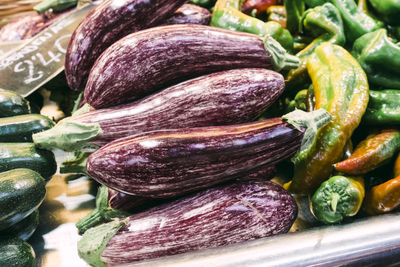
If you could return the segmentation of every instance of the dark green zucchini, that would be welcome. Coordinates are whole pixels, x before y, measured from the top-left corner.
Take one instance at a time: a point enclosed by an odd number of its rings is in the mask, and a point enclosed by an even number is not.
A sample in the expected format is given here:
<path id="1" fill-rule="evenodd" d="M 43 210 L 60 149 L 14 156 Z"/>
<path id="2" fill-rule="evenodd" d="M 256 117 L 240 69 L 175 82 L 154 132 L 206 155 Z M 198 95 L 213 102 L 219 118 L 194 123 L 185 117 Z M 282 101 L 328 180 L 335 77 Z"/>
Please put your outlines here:
<path id="1" fill-rule="evenodd" d="M 12 117 L 0 118 L 0 142 L 28 142 L 32 141 L 32 134 L 49 129 L 53 127 L 55 123 L 49 118 L 45 116 L 38 114 L 27 114 L 23 115 L 15 116 Z"/>
<path id="2" fill-rule="evenodd" d="M 31 113 L 30 105 L 28 101 L 20 95 L 12 91 L 4 90 L 0 90 L 0 117 L 8 117 L 20 115 L 27 114 Z"/>
<path id="3" fill-rule="evenodd" d="M 24 219 L 17 223 L 4 230 L 0 231 L 0 236 L 3 237 L 17 237 L 22 239 L 25 240 L 29 239 L 35 231 L 39 224 L 39 210 L 37 209 Z"/>
<path id="4" fill-rule="evenodd" d="M 31 245 L 25 241 L 21 239 L 17 238 L 12 238 L 10 239 L 0 239 L 0 266 L 15 267 L 31 267 L 35 266 L 35 260 L 36 258 L 35 253 Z"/>
<path id="5" fill-rule="evenodd" d="M 57 167 L 54 155 L 52 151 L 40 149 L 35 147 L 34 143 L 0 143 L 0 172 L 2 172 L 18 168 L 25 168 L 33 170 L 39 173 L 44 179 L 49 180 L 56 171 Z"/>
<path id="6" fill-rule="evenodd" d="M 0 230 L 3 230 L 20 221 L 25 218 L 38 208 L 45 196 L 46 192 L 45 181 L 42 176 L 38 173 L 29 169 L 24 169 L 20 168 L 0 173 Z"/>

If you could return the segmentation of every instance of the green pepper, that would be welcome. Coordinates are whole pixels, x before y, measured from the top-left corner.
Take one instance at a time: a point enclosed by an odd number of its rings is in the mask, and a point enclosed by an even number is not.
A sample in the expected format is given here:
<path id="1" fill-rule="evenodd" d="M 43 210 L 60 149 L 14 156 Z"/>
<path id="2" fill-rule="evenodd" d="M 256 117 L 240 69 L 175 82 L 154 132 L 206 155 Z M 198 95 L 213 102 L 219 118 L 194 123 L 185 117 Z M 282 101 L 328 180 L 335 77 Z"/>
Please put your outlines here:
<path id="1" fill-rule="evenodd" d="M 367 75 L 370 82 L 375 85 L 385 88 L 400 89 L 400 46 L 396 44 L 389 38 L 385 29 L 379 29 L 379 30 L 363 35 L 354 42 L 351 54 L 357 59 Z"/>
<path id="2" fill-rule="evenodd" d="M 326 0 L 304 0 L 307 6 L 313 8 L 317 6 L 324 5 L 322 4 L 326 3 Z"/>
<path id="3" fill-rule="evenodd" d="M 387 23 L 393 25 L 400 25 L 400 19 L 399 21 L 400 11 L 400 1 L 398 0 L 369 0 L 370 3 L 374 9 L 383 20 Z"/>
<path id="4" fill-rule="evenodd" d="M 400 91 L 387 89 L 387 90 L 376 91 L 374 90 L 370 90 L 370 98 L 367 109 L 363 117 L 363 123 L 370 125 L 400 125 Z"/>
<path id="5" fill-rule="evenodd" d="M 324 42 L 329 42 L 334 44 L 343 45 L 346 40 L 343 26 L 343 22 L 341 18 L 340 13 L 337 8 L 330 3 L 325 3 L 324 5 L 309 9 L 304 13 L 302 18 L 301 29 L 302 32 L 307 31 L 318 37 L 311 42 L 308 46 L 296 54 L 300 59 L 300 64 L 298 68 L 290 71 L 286 77 L 287 86 L 291 88 L 297 88 L 300 86 L 305 84 L 308 78 L 306 64 L 307 58 L 311 55 L 318 46 Z"/>
<path id="6" fill-rule="evenodd" d="M 286 12 L 287 24 L 287 28 L 291 33 L 296 34 L 299 32 L 300 27 L 301 19 L 305 10 L 305 5 L 303 0 L 285 0 L 284 3 L 285 8 Z"/>
<path id="7" fill-rule="evenodd" d="M 342 222 L 346 218 L 356 215 L 360 209 L 365 195 L 364 182 L 362 177 L 347 177 L 338 175 L 330 178 L 321 185 L 314 194 L 311 200 L 311 210 L 316 219 L 327 224 L 333 224 Z"/>
<path id="8" fill-rule="evenodd" d="M 293 38 L 289 31 L 281 26 L 279 23 L 271 21 L 266 23 L 256 18 L 247 15 L 241 12 L 243 1 L 239 0 L 218 0 L 215 5 L 213 11 L 210 25 L 235 31 L 247 32 L 261 36 L 269 35 L 276 40 L 288 51 L 292 51 L 293 47 Z"/>
<path id="9" fill-rule="evenodd" d="M 76 6 L 78 2 L 78 0 L 45 0 L 34 6 L 34 10 L 36 10 L 39 14 L 43 13 L 48 10 L 52 9 L 55 12 L 60 12 L 72 7 Z"/>
<path id="10" fill-rule="evenodd" d="M 307 100 L 308 90 L 306 89 L 305 89 L 298 91 L 295 97 L 292 101 L 290 101 L 286 109 L 286 112 L 284 113 L 288 113 L 295 110 L 295 109 L 299 109 L 305 111 L 307 111 L 307 106 L 306 102 Z"/>
<path id="11" fill-rule="evenodd" d="M 375 169 L 382 164 L 393 157 L 396 152 L 400 149 L 400 131 L 395 129 L 384 129 L 380 133 L 369 136 L 358 144 L 353 154 L 347 159 L 334 164 L 336 171 L 352 175 L 360 175 L 365 174 Z"/>
<path id="12" fill-rule="evenodd" d="M 328 111 L 332 117 L 332 121 L 319 130 L 316 141 L 309 150 L 299 154 L 293 159 L 294 165 L 294 176 L 289 190 L 294 193 L 307 194 L 311 194 L 320 186 L 322 182 L 329 178 L 333 169 L 333 164 L 337 162 L 342 158 L 344 147 L 352 135 L 353 131 L 357 128 L 366 109 L 369 96 L 368 92 L 369 90 L 368 82 L 364 72 L 358 63 L 344 48 L 327 42 L 322 44 L 316 48 L 314 53 L 307 61 L 307 68 L 313 84 L 316 110 L 322 108 Z"/>
<path id="13" fill-rule="evenodd" d="M 383 27 L 383 23 L 371 17 L 358 8 L 354 0 L 331 0 L 334 6 L 339 10 L 343 20 L 345 29 L 346 37 L 347 41 L 352 42 L 358 38 L 366 33 L 371 32 Z"/>

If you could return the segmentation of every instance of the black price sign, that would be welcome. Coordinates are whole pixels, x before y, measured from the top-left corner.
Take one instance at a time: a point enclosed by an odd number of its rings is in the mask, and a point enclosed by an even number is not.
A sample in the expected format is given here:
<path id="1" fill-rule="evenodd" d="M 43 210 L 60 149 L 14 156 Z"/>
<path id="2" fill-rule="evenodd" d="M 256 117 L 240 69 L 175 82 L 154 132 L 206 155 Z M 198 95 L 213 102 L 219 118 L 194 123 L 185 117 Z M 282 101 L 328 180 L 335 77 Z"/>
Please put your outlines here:
<path id="1" fill-rule="evenodd" d="M 84 18 L 96 5 L 90 4 L 76 10 L 57 21 L 18 48 L 4 55 L 0 56 L 0 88 L 13 91 L 23 96 L 27 96 L 42 86 L 47 82 L 58 74 L 63 71 L 66 51 L 70 39 L 74 30 Z"/>

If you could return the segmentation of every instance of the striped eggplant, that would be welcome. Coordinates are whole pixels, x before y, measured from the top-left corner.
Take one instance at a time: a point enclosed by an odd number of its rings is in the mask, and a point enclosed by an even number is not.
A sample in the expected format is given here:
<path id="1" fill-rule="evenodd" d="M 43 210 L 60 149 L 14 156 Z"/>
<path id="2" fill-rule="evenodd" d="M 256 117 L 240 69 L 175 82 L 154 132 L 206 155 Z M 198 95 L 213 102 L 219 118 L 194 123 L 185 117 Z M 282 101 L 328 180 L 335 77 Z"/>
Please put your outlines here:
<path id="1" fill-rule="evenodd" d="M 101 146 L 113 140 L 142 132 L 163 129 L 194 127 L 217 125 L 224 125 L 247 122 L 255 119 L 281 95 L 284 89 L 284 79 L 282 75 L 271 70 L 253 68 L 255 69 L 239 69 L 220 72 L 207 75 L 183 82 L 135 102 L 110 108 L 94 110 L 62 120 L 50 131 L 42 132 L 33 136 L 34 141 L 38 146 L 49 149 L 56 147 L 68 151 L 77 150 L 90 144 Z"/>
<path id="2" fill-rule="evenodd" d="M 162 22 L 162 25 L 183 24 L 194 24 L 207 25 L 210 23 L 211 17 L 211 13 L 205 8 L 196 5 L 190 4 L 184 4 L 178 9 L 177 9 L 171 17 Z"/>
<path id="3" fill-rule="evenodd" d="M 188 79 L 208 73 L 231 69 L 244 68 L 272 68 L 272 63 L 279 69 L 286 67 L 294 67 L 298 65 L 298 58 L 290 55 L 272 38 L 267 36 L 264 41 L 259 37 L 251 34 L 231 31 L 219 28 L 202 25 L 168 25 L 148 29 L 131 34 L 115 43 L 102 53 L 91 69 L 84 93 L 84 101 L 96 109 L 113 106 L 140 98 L 155 91 Z"/>
<path id="4" fill-rule="evenodd" d="M 209 189 L 198 193 L 126 218 L 97 226 L 86 231 L 82 238 L 78 243 L 78 253 L 86 262 L 93 266 L 123 266 L 145 260 L 207 248 L 212 248 L 280 234 L 288 232 L 296 217 L 298 209 L 295 201 L 291 195 L 280 186 L 269 181 L 246 181 Z"/>
<path id="5" fill-rule="evenodd" d="M 184 4 L 187 0 L 105 0 L 87 15 L 87 16 L 75 30 L 68 45 L 65 62 L 65 71 L 68 84 L 73 90 L 83 90 L 85 86 L 88 74 L 94 62 L 105 49 L 121 38 L 131 33 L 156 25 L 160 23 L 172 15 L 174 11 Z"/>
<path id="6" fill-rule="evenodd" d="M 277 163 L 294 155 L 300 147 L 303 138 L 308 141 L 311 136 L 315 136 L 315 130 L 325 124 L 330 118 L 330 114 L 322 109 L 312 113 L 303 112 L 299 110 L 288 114 L 290 123 L 280 118 L 235 125 L 202 127 L 167 130 L 152 131 L 116 140 L 104 146 L 90 155 L 86 163 L 87 173 L 97 181 L 119 191 L 139 196 L 156 198 L 171 197 L 204 188 L 252 173 Z M 296 127 L 291 124 L 297 125 L 304 122 L 305 127 Z M 311 128 L 309 122 L 315 122 Z"/>
<path id="7" fill-rule="evenodd" d="M 118 218 L 125 217 L 131 214 L 139 212 L 167 201 L 167 200 L 142 197 L 122 193 L 102 185 L 99 187 L 96 198 L 96 207 L 76 224 L 80 234 L 84 233 L 86 230 L 99 224 L 108 222 Z M 244 177 L 239 177 L 242 179 L 255 180 L 272 178 L 276 171 L 275 166 L 268 166 L 268 167 L 259 171 L 250 174 Z"/>

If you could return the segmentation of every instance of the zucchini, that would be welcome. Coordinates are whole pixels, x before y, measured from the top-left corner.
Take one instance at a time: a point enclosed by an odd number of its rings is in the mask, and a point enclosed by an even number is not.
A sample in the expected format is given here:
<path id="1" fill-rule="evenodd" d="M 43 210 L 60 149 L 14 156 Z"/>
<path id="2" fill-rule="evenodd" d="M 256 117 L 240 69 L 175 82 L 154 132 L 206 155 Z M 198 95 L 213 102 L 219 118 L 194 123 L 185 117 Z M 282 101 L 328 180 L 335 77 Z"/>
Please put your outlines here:
<path id="1" fill-rule="evenodd" d="M 31 245 L 25 241 L 21 239 L 17 238 L 6 239 L 0 240 L 0 266 L 15 267 L 26 267 L 35 266 L 35 260 L 36 258 L 35 253 Z"/>
<path id="2" fill-rule="evenodd" d="M 35 231 L 39 224 L 39 210 L 37 209 L 24 219 L 17 223 L 4 230 L 0 231 L 0 236 L 15 237 L 22 238 L 20 239 L 26 240 L 30 238 Z"/>
<path id="3" fill-rule="evenodd" d="M 0 142 L 27 142 L 32 141 L 32 134 L 49 129 L 54 126 L 55 123 L 49 118 L 45 116 L 38 114 L 26 114 L 17 116 L 2 118 L 0 120 Z"/>
<path id="4" fill-rule="evenodd" d="M 31 113 L 30 106 L 29 102 L 24 98 L 20 95 L 12 91 L 4 90 L 0 90 L 0 118 L 20 115 L 27 114 Z"/>
<path id="5" fill-rule="evenodd" d="M 51 178 L 54 173 L 56 172 L 57 166 L 54 155 L 51 151 L 47 150 L 40 149 L 35 147 L 34 143 L 0 143 L 0 172 L 2 172 L 18 168 L 25 168 L 33 170 L 39 173 L 43 178 L 47 180 Z"/>
<path id="6" fill-rule="evenodd" d="M 38 173 L 29 169 L 24 169 L 20 168 L 1 173 L 0 174 L 0 230 L 3 230 L 20 221 L 32 213 L 36 209 L 37 209 L 42 202 L 46 194 L 45 181 L 42 176 Z"/>

